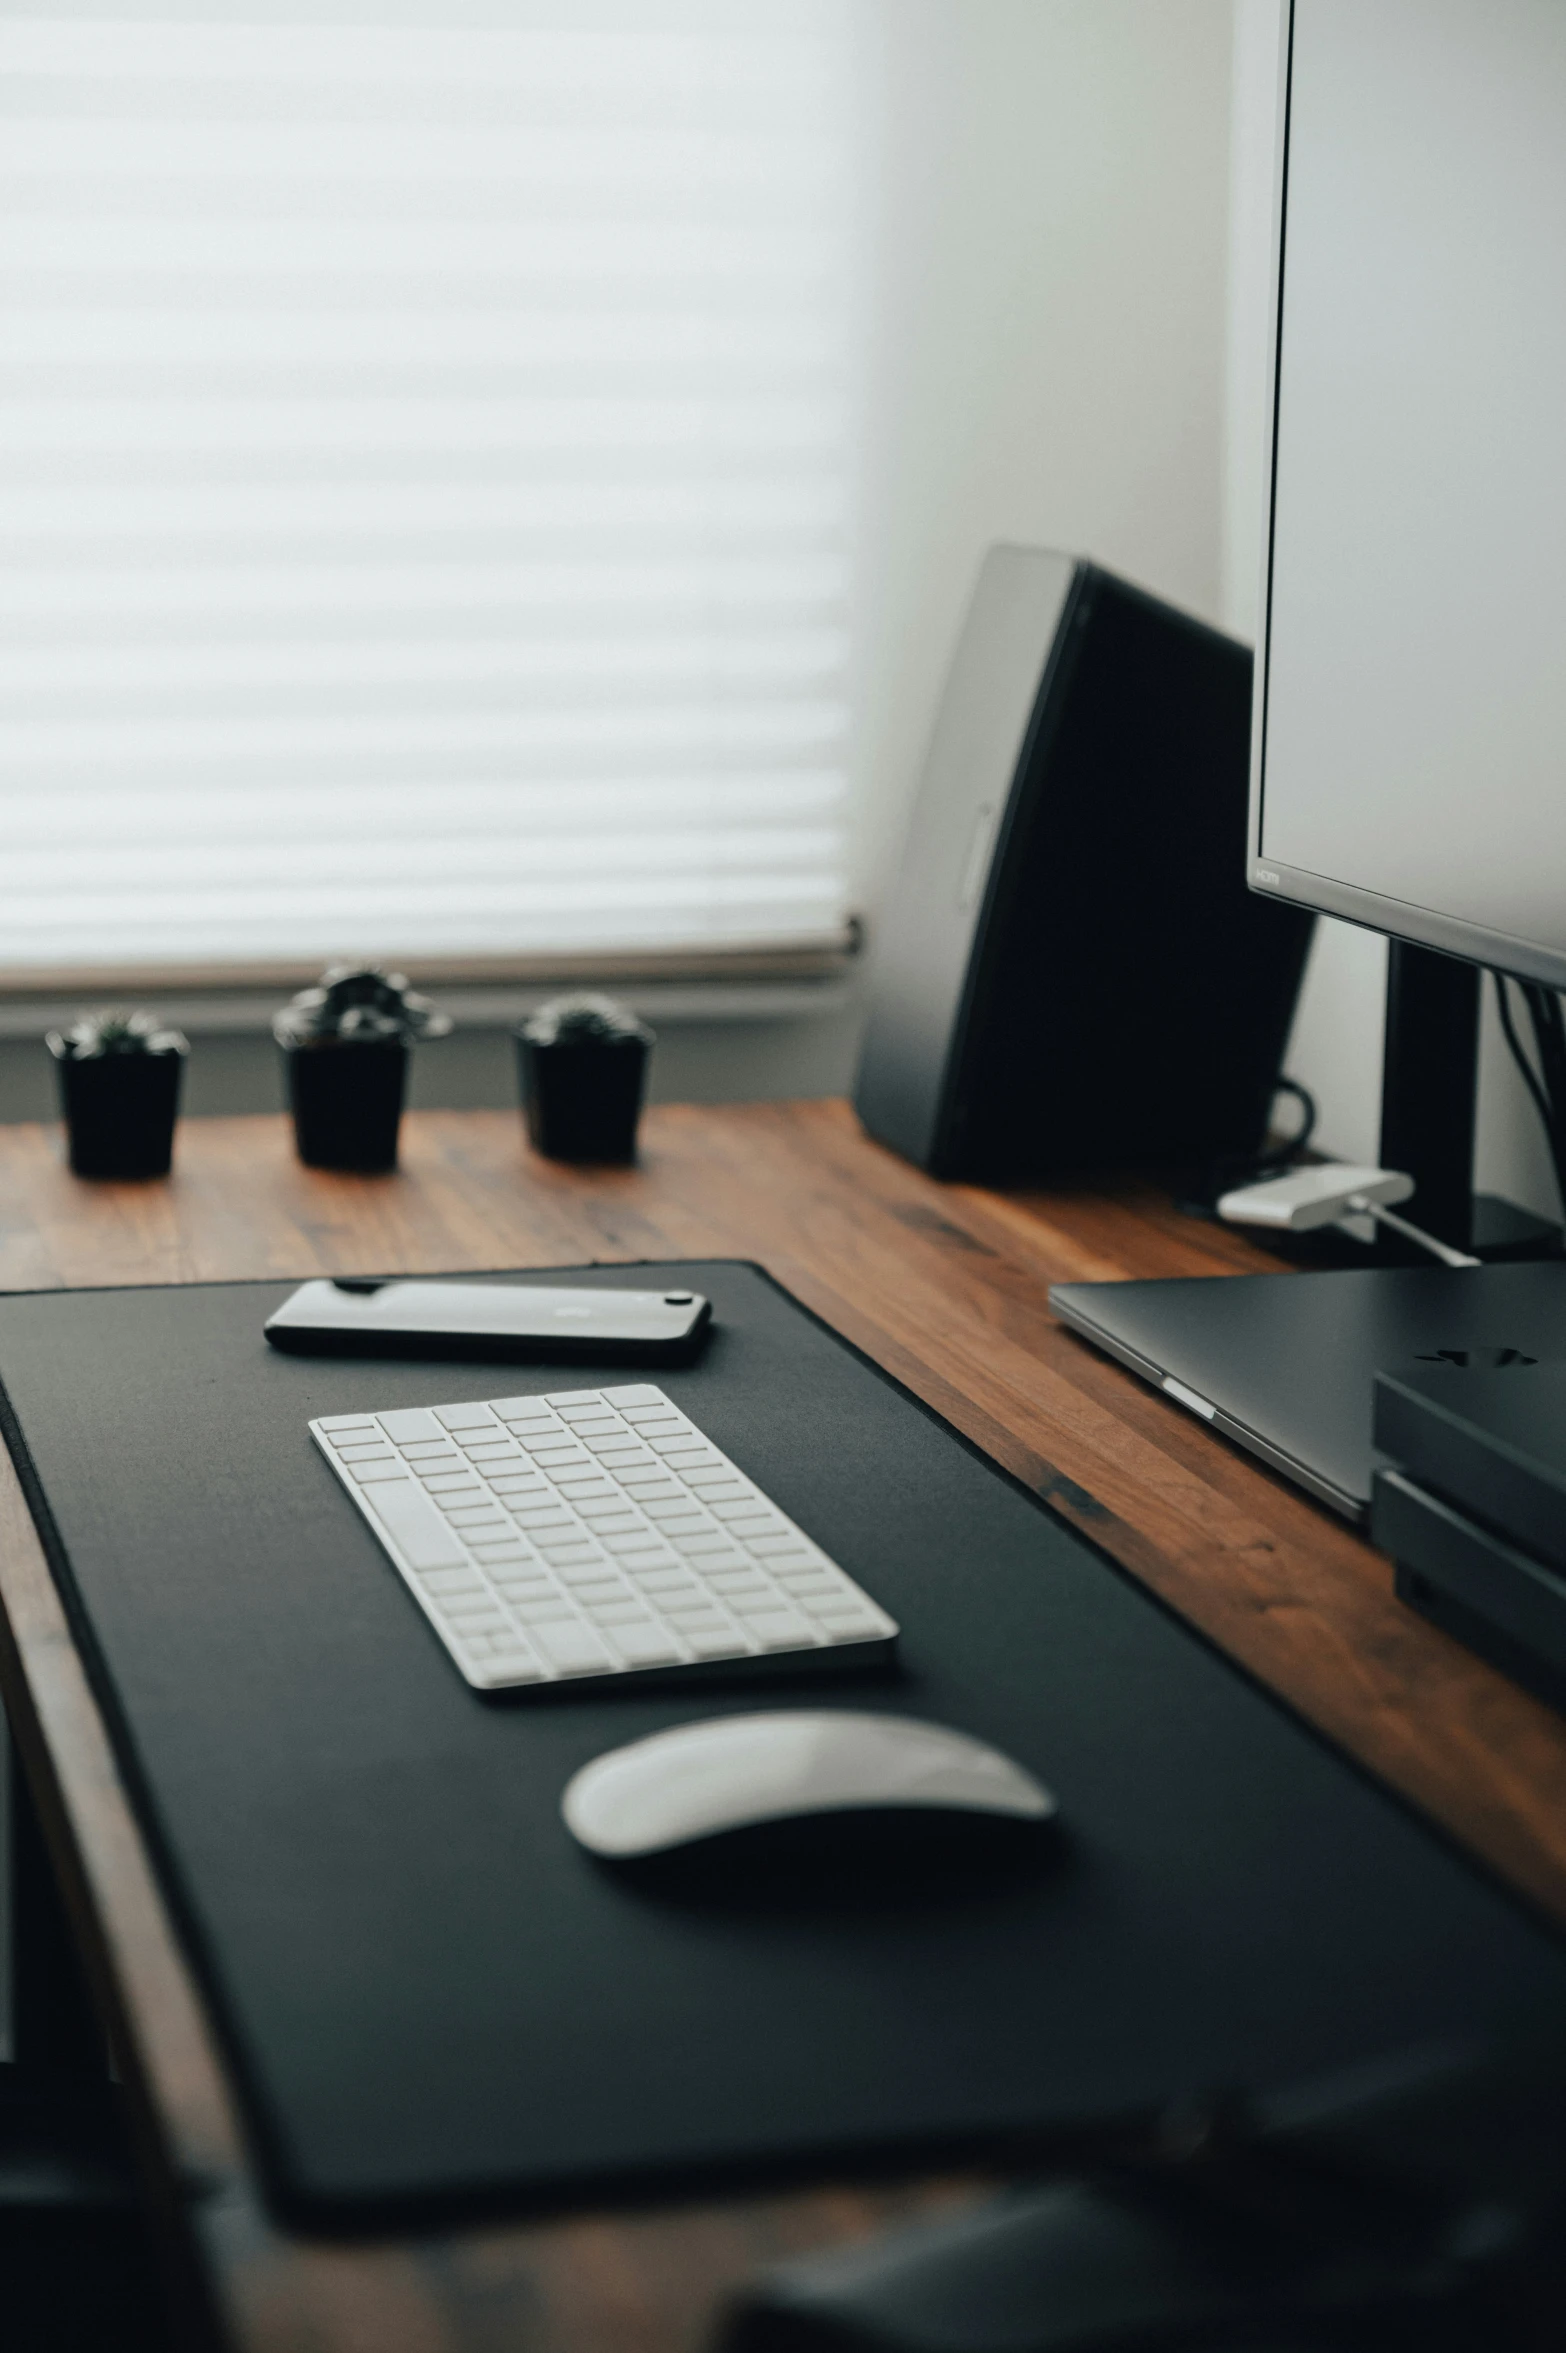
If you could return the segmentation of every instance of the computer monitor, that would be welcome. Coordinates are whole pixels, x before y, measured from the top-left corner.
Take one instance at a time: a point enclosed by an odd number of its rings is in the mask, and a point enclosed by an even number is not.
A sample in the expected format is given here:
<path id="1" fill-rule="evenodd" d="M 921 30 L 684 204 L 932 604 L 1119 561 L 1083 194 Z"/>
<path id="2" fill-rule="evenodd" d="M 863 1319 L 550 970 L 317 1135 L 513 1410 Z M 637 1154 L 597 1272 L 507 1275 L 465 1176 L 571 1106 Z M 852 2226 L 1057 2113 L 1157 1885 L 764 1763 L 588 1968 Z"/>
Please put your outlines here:
<path id="1" fill-rule="evenodd" d="M 1271 522 L 1253 761 L 1251 886 L 1436 949 L 1566 988 L 1566 7 L 1544 0 L 1294 0 L 1286 66 Z"/>
<path id="2" fill-rule="evenodd" d="M 1249 879 L 1253 889 L 1387 932 L 1397 941 L 1566 987 L 1566 8 L 1540 0 L 1295 0 L 1286 24 L 1278 196 L 1271 510 L 1255 709 Z M 1426 1223 L 1468 1245 L 1478 981 L 1428 959 L 1395 957 L 1383 1161 L 1414 1166 Z"/>
<path id="3" fill-rule="evenodd" d="M 1485 965 L 1548 988 L 1566 987 L 1566 7 L 1561 0 L 1295 0 L 1284 27 L 1270 519 L 1255 703 L 1249 879 L 1253 889 L 1380 930 L 1393 939 L 1381 1160 L 1417 1177 L 1410 1214 L 1429 1231 L 1498 1259 L 1529 1245 L 1479 1233 L 1471 1187 L 1479 979 Z M 1421 1361 L 1566 1359 L 1566 1262 L 1488 1264 L 1469 1270 L 1373 1264 L 1347 1272 L 1054 1288 L 1062 1317 L 1166 1392 L 1354 1518 L 1367 1511 L 1372 1481 L 1371 1396 L 1375 1372 Z"/>

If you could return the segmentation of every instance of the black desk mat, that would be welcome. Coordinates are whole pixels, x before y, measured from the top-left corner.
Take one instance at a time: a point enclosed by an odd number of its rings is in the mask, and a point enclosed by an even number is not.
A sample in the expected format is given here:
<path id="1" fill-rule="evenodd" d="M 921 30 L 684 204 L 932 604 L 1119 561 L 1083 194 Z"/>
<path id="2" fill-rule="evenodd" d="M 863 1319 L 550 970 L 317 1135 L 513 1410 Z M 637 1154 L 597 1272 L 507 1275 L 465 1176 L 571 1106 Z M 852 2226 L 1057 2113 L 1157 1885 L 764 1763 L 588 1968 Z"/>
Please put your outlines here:
<path id="1" fill-rule="evenodd" d="M 667 2190 L 773 2170 L 1028 2144 L 1182 2087 L 1285 2080 L 1430 2037 L 1540 2028 L 1566 1998 L 1566 1946 L 951 1431 L 750 1266 L 688 1263 L 643 1270 L 713 1297 L 717 1330 L 699 1365 L 661 1378 L 692 1415 L 902 1621 L 900 1678 L 483 1700 L 465 1687 L 306 1435 L 311 1414 L 584 1385 L 582 1372 L 313 1360 L 269 1351 L 260 1328 L 286 1283 L 18 1295 L 0 1299 L 6 1427 L 238 2073 L 272 2195 L 302 2219 L 351 2219 L 445 2197 L 544 2202 L 610 2188 Z M 587 1758 L 650 1729 L 767 1701 L 901 1707 L 990 1737 L 1057 1789 L 1065 1834 L 1048 1866 L 968 1894 L 728 1905 L 627 1884 L 577 1851 L 557 1818 L 560 1788 Z M 580 1278 L 623 1285 L 621 1266 Z"/>

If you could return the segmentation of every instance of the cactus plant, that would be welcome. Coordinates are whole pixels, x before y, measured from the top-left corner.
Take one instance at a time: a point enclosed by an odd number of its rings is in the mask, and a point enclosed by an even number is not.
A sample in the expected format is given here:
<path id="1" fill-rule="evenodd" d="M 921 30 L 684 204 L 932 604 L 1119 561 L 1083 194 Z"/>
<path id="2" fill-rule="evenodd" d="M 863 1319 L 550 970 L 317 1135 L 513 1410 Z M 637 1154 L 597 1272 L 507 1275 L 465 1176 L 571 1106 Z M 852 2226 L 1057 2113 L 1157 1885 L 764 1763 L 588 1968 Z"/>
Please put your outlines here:
<path id="1" fill-rule="evenodd" d="M 633 1159 L 653 1033 L 631 1010 L 602 995 L 572 994 L 551 1001 L 522 1023 L 515 1034 L 524 1111 L 531 1143 L 544 1156 L 568 1162 L 626 1163 Z"/>
<path id="2" fill-rule="evenodd" d="M 146 1178 L 168 1174 L 187 1043 L 183 1035 L 148 1012 L 111 1009 L 85 1013 L 63 1031 L 49 1031 L 46 1042 L 54 1061 L 67 1137 L 69 1165 L 76 1175 L 97 1178 Z"/>
<path id="3" fill-rule="evenodd" d="M 274 1034 L 282 1055 L 299 1156 L 308 1166 L 376 1173 L 395 1167 L 409 1055 L 413 1042 L 448 1035 L 453 1023 L 427 999 L 411 990 L 403 976 L 373 967 L 329 967 L 318 984 L 299 992 L 274 1018 Z"/>

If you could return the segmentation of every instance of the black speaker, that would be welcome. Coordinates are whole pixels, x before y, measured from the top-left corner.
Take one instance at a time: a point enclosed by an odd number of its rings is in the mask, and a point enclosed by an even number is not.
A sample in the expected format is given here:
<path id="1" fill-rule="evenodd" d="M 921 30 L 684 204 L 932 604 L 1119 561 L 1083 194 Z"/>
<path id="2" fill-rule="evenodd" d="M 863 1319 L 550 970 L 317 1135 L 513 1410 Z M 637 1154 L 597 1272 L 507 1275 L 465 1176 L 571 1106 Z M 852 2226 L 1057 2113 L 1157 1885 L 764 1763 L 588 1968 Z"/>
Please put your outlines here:
<path id="1" fill-rule="evenodd" d="M 1245 883 L 1252 659 L 1246 648 L 1089 563 L 1052 552 L 999 546 L 986 556 L 943 694 L 899 879 L 872 949 L 869 1017 L 854 1098 L 866 1130 L 940 1177 L 1017 1180 L 1123 1166 L 1193 1167 L 1260 1148 L 1311 935 L 1310 914 L 1252 894 Z"/>

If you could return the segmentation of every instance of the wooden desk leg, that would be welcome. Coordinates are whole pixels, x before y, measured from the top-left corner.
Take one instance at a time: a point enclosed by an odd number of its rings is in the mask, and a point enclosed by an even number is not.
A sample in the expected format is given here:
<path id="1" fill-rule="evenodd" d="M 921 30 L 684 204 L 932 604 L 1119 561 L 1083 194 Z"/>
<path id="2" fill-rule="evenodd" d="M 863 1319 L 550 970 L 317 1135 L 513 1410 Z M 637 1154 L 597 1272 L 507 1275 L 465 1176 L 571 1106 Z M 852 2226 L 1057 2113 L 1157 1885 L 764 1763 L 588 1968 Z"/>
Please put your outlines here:
<path id="1" fill-rule="evenodd" d="M 105 2042 L 90 2001 L 84 1977 L 19 1756 L 6 1727 L 8 1804 L 11 2060 L 21 2075 L 107 2082 L 109 2073 Z"/>

